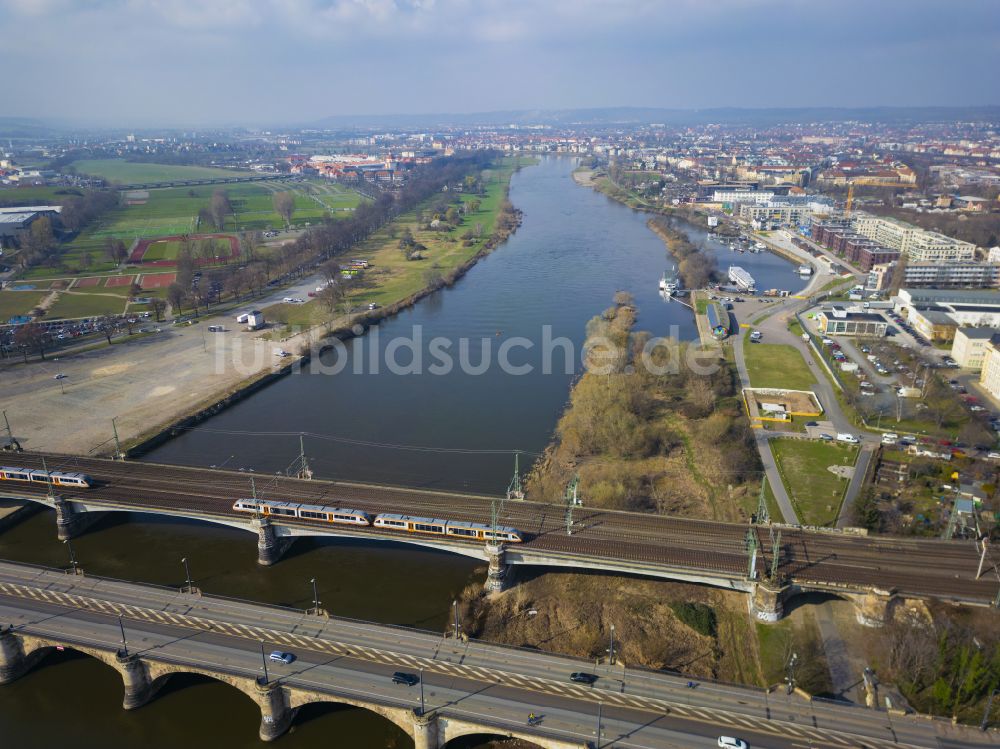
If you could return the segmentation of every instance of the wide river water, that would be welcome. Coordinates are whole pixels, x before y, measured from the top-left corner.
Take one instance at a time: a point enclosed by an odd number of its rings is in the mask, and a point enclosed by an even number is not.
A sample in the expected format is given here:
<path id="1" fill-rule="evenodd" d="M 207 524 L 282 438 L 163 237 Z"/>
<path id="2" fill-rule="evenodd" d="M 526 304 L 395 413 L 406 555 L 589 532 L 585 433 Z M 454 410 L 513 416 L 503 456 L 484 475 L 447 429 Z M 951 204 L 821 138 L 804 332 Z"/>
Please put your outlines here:
<path id="1" fill-rule="evenodd" d="M 638 327 L 657 336 L 696 337 L 692 314 L 685 305 L 660 298 L 656 283 L 670 264 L 663 242 L 645 226 L 647 217 L 571 181 L 572 159 L 548 158 L 514 175 L 509 196 L 525 217 L 516 234 L 454 285 L 379 326 L 378 332 L 349 342 L 343 355 L 335 353 L 278 382 L 156 450 L 146 459 L 171 463 L 253 469 L 266 490 L 265 474 L 285 470 L 298 455 L 298 433 L 306 432 L 306 451 L 317 477 L 494 493 L 505 490 L 513 468 L 512 451 L 521 450 L 523 471 L 548 442 L 579 367 L 586 322 L 611 304 L 616 290 L 630 291 L 640 310 Z M 190 560 L 192 577 L 205 592 L 304 607 L 311 605 L 310 578 L 316 577 L 323 606 L 333 614 L 436 630 L 445 628 L 452 599 L 466 586 L 483 584 L 485 567 L 470 560 L 407 546 L 301 540 L 272 569 L 257 566 L 255 539 L 243 532 L 195 523 L 155 520 L 145 516 L 112 516 L 72 543 L 83 568 L 93 574 L 171 585 L 183 584 L 182 556 Z M 235 689 L 208 680 L 175 678 L 148 706 L 126 713 L 120 709 L 121 685 L 118 675 L 96 661 L 67 653 L 51 657 L 19 681 L 0 689 L 0 744 L 19 748 L 60 746 L 156 749 L 257 746 L 258 709 Z M 328 746 L 380 749 L 413 746 L 411 741 L 385 720 L 361 710 L 313 707 L 299 714 L 292 732 L 279 742 L 288 749 Z M 63 567 L 69 550 L 56 541 L 53 515 L 42 511 L 0 535 L 0 558 Z M 735 262 L 752 272 L 760 288 L 802 288 L 791 264 L 769 253 L 739 255 L 707 240 L 722 269 Z M 510 365 L 531 365 L 528 374 L 507 373 L 500 365 L 499 348 L 520 336 L 533 345 L 509 348 Z M 433 374 L 434 350 L 450 352 L 456 365 L 446 374 Z M 387 349 L 401 365 L 418 365 L 423 374 L 396 374 L 387 367 Z M 469 365 L 492 362 L 480 375 L 458 361 L 463 338 Z M 696 245 L 706 242 L 704 231 L 680 222 Z M 419 331 L 421 361 L 414 362 L 405 341 L 416 339 Z M 547 357 L 544 340 L 566 340 Z M 451 349 L 429 346 L 435 337 L 450 342 Z"/>

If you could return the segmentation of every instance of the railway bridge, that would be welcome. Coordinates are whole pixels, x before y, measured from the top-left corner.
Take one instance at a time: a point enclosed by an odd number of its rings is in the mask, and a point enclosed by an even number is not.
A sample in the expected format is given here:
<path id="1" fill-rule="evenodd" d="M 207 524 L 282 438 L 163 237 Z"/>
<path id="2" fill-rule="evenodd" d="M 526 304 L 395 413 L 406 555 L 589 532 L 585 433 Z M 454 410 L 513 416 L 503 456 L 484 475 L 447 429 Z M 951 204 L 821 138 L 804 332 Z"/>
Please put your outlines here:
<path id="1" fill-rule="evenodd" d="M 487 589 L 496 593 L 507 587 L 511 567 L 529 565 L 645 576 L 713 586 L 748 593 L 750 608 L 760 621 L 778 621 L 790 599 L 801 593 L 825 592 L 854 602 L 859 622 L 880 627 L 897 601 L 908 598 L 933 598 L 970 605 L 996 605 L 1000 591 L 1000 572 L 991 560 L 982 560 L 974 542 L 885 538 L 784 526 L 752 526 L 499 499 L 475 495 L 270 476 L 251 478 L 239 472 L 61 456 L 21 454 L 15 460 L 26 467 L 81 471 L 95 478 L 94 488 L 83 489 L 3 482 L 0 496 L 31 501 L 54 509 L 59 539 L 74 538 L 107 512 L 128 512 L 170 516 L 238 528 L 256 536 L 259 563 L 273 565 L 297 538 L 308 536 L 417 544 L 488 562 Z M 443 536 L 427 536 L 367 526 L 338 525 L 290 518 L 257 517 L 232 510 L 232 503 L 252 493 L 262 498 L 357 509 L 373 514 L 388 512 L 487 523 L 495 512 L 500 523 L 521 529 L 526 542 L 496 545 Z"/>

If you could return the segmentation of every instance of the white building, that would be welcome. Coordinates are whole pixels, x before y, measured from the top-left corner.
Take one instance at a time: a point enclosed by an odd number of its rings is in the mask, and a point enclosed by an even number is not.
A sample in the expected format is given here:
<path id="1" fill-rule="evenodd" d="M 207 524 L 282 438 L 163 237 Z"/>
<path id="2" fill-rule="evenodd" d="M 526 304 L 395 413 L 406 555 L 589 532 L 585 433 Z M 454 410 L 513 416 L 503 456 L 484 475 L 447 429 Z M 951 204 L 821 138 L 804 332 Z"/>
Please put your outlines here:
<path id="1" fill-rule="evenodd" d="M 852 228 L 858 233 L 882 245 L 903 252 L 912 262 L 949 262 L 972 261 L 975 257 L 975 244 L 957 240 L 935 232 L 925 230 L 894 218 L 874 216 L 858 212 L 852 218 Z"/>
<path id="2" fill-rule="evenodd" d="M 956 330 L 951 355 L 960 367 L 976 370 L 982 369 L 987 350 L 992 338 L 997 334 L 993 328 L 960 328 Z"/>

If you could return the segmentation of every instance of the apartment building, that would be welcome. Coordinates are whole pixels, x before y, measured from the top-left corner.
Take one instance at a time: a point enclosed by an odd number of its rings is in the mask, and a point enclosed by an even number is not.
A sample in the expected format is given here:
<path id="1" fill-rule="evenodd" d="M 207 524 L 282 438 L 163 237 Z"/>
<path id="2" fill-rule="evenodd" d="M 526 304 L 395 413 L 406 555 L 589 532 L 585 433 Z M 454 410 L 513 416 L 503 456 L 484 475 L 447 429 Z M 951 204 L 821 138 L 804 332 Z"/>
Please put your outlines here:
<path id="1" fill-rule="evenodd" d="M 853 230 L 877 243 L 904 253 L 912 262 L 949 262 L 972 261 L 975 257 L 975 245 L 926 230 L 891 217 L 881 217 L 858 213 L 853 216 L 851 222 Z"/>
<path id="2" fill-rule="evenodd" d="M 994 398 L 1000 400 L 1000 336 L 996 336 L 990 341 L 985 350 L 980 379 L 980 382 L 984 389 Z"/>
<path id="3" fill-rule="evenodd" d="M 960 367 L 976 370 L 980 370 L 983 366 L 987 351 L 991 341 L 997 334 L 993 328 L 957 328 L 955 335 L 951 353 L 952 358 L 957 362 Z"/>

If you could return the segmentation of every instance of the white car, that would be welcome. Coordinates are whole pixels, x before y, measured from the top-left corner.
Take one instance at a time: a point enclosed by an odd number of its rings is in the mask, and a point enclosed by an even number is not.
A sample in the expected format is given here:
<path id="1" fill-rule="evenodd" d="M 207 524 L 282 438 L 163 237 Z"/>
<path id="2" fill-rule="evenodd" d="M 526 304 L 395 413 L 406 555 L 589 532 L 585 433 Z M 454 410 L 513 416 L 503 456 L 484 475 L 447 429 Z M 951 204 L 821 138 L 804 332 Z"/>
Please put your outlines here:
<path id="1" fill-rule="evenodd" d="M 894 433 L 884 433 L 881 438 L 882 444 L 891 445 L 896 443 L 899 438 L 898 434 Z"/>
<path id="2" fill-rule="evenodd" d="M 859 444 L 859 439 L 854 435 L 846 433 L 838 433 L 837 437 L 837 441 L 853 444 Z"/>
<path id="3" fill-rule="evenodd" d="M 293 298 L 289 297 L 284 297 L 282 301 L 285 303 L 291 303 L 294 301 Z"/>
<path id="4" fill-rule="evenodd" d="M 269 660 L 283 663 L 287 665 L 292 663 L 295 659 L 294 655 L 290 653 L 279 651 L 274 651 L 269 654 Z"/>
<path id="5" fill-rule="evenodd" d="M 717 743 L 718 747 L 725 749 L 749 749 L 749 744 L 743 740 L 738 738 L 727 736 L 720 736 Z"/>
<path id="6" fill-rule="evenodd" d="M 279 357 L 283 358 L 291 356 L 291 353 L 286 351 L 282 349 L 277 350 L 274 354 Z"/>

